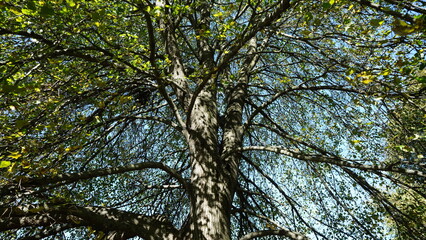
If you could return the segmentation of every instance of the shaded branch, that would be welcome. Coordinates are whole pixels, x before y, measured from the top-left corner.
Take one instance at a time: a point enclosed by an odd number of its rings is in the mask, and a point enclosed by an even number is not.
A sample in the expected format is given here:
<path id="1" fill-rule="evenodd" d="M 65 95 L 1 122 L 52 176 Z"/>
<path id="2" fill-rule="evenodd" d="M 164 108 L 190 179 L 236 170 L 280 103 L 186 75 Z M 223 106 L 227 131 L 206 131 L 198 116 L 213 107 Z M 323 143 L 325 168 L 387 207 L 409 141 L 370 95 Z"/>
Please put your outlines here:
<path id="1" fill-rule="evenodd" d="M 276 230 L 265 230 L 254 232 L 249 233 L 243 236 L 240 240 L 246 240 L 253 239 L 261 237 L 274 235 L 279 236 L 284 236 L 289 238 L 293 240 L 309 240 L 310 238 L 301 234 L 300 233 L 291 231 L 287 229 L 280 229 Z"/>
<path id="2" fill-rule="evenodd" d="M 26 227 L 49 226 L 53 224 L 66 223 L 74 223 L 78 226 L 90 226 L 95 229 L 105 232 L 111 232 L 124 233 L 126 238 L 137 236 L 147 239 L 177 239 L 178 231 L 164 216 L 147 216 L 105 207 L 82 207 L 70 204 L 52 205 L 44 204 L 42 205 L 33 205 L 4 208 L 0 209 L 0 231 L 2 231 Z"/>
<path id="3" fill-rule="evenodd" d="M 79 225 L 75 224 L 67 223 L 68 224 L 63 224 L 52 226 L 50 227 L 52 228 L 47 228 L 40 230 L 40 232 L 30 236 L 21 238 L 18 240 L 31 240 L 44 239 L 47 237 L 56 235 L 68 229 L 78 226 Z"/>
<path id="4" fill-rule="evenodd" d="M 151 168 L 155 168 L 163 170 L 171 176 L 175 178 L 187 189 L 187 183 L 185 179 L 175 170 L 162 163 L 158 162 L 143 162 L 143 163 L 127 165 L 127 166 L 107 168 L 83 172 L 75 173 L 71 173 L 59 174 L 55 176 L 51 177 L 37 178 L 30 179 L 26 182 L 21 184 L 24 186 L 29 186 L 36 185 L 34 186 L 46 185 L 54 183 L 66 182 L 67 183 L 98 177 L 110 175 L 123 173 L 133 171 L 142 170 Z"/>
<path id="5" fill-rule="evenodd" d="M 97 46 L 76 48 L 72 49 L 57 45 L 57 43 L 48 39 L 41 35 L 33 32 L 19 31 L 13 31 L 4 28 L 0 28 L 0 35 L 4 35 L 8 34 L 20 36 L 22 37 L 35 39 L 40 42 L 45 44 L 54 49 L 52 52 L 41 55 L 36 56 L 26 60 L 33 61 L 42 60 L 52 57 L 66 56 L 79 58 L 88 62 L 96 63 L 106 67 L 110 67 L 121 71 L 125 69 L 124 65 L 132 69 L 139 73 L 147 74 L 127 61 L 120 59 L 116 57 L 109 51 L 104 49 Z M 86 50 L 96 51 L 110 57 L 112 59 L 101 59 L 88 54 L 81 53 L 82 50 Z M 114 59 L 118 59 L 120 63 L 125 64 L 123 65 L 115 62 L 110 62 L 107 60 L 112 60 Z M 20 64 L 25 61 L 19 61 Z"/>
<path id="6" fill-rule="evenodd" d="M 414 19 L 410 16 L 407 14 L 403 14 L 399 12 L 395 11 L 376 3 L 366 0 L 353 0 L 364 6 L 367 6 L 385 14 L 390 15 L 397 18 L 402 19 L 411 23 L 414 23 Z M 389 3 L 391 1 L 385 1 Z M 396 5 L 398 4 L 394 4 L 392 5 Z"/>
<path id="7" fill-rule="evenodd" d="M 285 236 L 290 238 L 294 240 L 310 240 L 310 238 L 300 233 L 292 231 L 284 227 L 279 225 L 276 221 L 265 216 L 260 215 L 254 212 L 248 211 L 245 209 L 238 209 L 238 211 L 247 213 L 249 214 L 265 220 L 272 224 L 274 226 L 280 229 L 272 230 L 265 230 L 249 233 L 239 239 L 242 240 L 246 240 L 264 236 L 274 235 Z"/>

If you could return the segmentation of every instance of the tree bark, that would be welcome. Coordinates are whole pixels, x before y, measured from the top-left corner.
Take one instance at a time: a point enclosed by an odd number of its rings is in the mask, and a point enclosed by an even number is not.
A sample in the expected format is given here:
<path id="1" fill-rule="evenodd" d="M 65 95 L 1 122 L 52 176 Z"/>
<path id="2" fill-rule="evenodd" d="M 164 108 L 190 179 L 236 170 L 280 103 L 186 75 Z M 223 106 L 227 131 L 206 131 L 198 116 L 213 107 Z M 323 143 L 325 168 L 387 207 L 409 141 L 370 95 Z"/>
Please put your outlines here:
<path id="1" fill-rule="evenodd" d="M 189 137 L 188 141 L 191 158 L 191 166 L 192 170 L 191 177 L 191 187 L 190 191 L 191 201 L 191 220 L 190 231 L 192 233 L 185 237 L 185 239 L 198 239 L 206 240 L 221 239 L 225 240 L 230 239 L 230 216 L 228 203 L 229 193 L 228 183 L 224 182 L 221 172 L 223 167 L 219 165 L 220 159 L 218 148 L 218 134 L 217 111 L 215 98 L 214 83 L 211 79 L 205 89 L 201 90 L 194 101 L 189 121 Z"/>

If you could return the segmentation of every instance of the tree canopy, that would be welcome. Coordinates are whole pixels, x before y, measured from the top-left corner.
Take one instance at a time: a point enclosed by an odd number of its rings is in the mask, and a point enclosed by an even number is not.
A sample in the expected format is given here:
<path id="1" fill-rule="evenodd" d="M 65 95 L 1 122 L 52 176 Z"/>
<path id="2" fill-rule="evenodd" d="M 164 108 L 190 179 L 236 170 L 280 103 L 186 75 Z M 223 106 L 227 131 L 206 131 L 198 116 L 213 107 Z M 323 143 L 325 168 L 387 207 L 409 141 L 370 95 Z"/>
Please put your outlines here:
<path id="1" fill-rule="evenodd" d="M 425 163 L 424 158 L 426 151 L 425 136 L 426 124 L 424 114 L 425 105 L 426 101 L 419 99 L 411 99 L 411 102 L 400 102 L 393 110 L 389 112 L 390 117 L 389 122 L 390 126 L 387 134 L 389 146 L 391 150 L 388 158 L 389 164 L 410 164 L 414 163 L 424 167 Z M 391 201 L 395 203 L 402 211 L 396 214 L 408 214 L 414 221 L 409 222 L 411 228 L 407 228 L 406 225 L 394 225 L 399 229 L 397 239 L 407 239 L 412 231 L 412 228 L 416 228 L 418 232 L 426 232 L 426 227 L 425 223 L 426 219 L 426 212 L 424 207 L 426 206 L 426 200 L 423 196 L 426 194 L 424 184 L 425 178 L 416 178 L 403 179 L 410 182 L 410 187 L 416 188 L 416 191 L 405 187 L 397 189 L 395 193 L 392 194 Z M 398 178 L 404 178 L 404 176 L 398 176 Z"/>
<path id="2" fill-rule="evenodd" d="M 425 225 L 417 215 L 425 216 L 425 206 L 415 202 L 426 202 L 425 180 L 426 174 L 424 140 L 426 67 L 425 52 L 426 1 L 422 0 L 218 0 L 214 1 L 170 0 L 44 0 L 0 1 L 0 237 L 12 239 L 223 239 L 386 239 L 402 236 L 406 239 L 425 239 Z"/>

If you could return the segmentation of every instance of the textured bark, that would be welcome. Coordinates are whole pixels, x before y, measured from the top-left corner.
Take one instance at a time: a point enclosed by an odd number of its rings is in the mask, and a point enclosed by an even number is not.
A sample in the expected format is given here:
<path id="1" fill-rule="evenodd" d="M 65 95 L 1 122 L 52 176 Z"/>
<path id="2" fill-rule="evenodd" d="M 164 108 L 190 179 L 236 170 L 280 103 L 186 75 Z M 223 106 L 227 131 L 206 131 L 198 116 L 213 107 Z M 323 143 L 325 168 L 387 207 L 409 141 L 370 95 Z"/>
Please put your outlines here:
<path id="1" fill-rule="evenodd" d="M 27 226 L 51 226 L 55 224 L 71 224 L 77 226 L 90 226 L 94 229 L 107 233 L 110 239 L 127 239 L 136 236 L 142 236 L 148 240 L 161 240 L 166 239 L 173 240 L 178 239 L 178 231 L 164 216 L 146 216 L 109 208 L 97 207 L 81 207 L 70 204 L 44 204 L 42 205 L 34 205 L 6 208 L 0 209 L 1 218 L 0 219 L 0 231 L 11 229 L 15 229 Z"/>
<path id="2" fill-rule="evenodd" d="M 192 221 L 190 239 L 230 239 L 230 219 L 233 196 L 236 188 L 240 155 L 238 150 L 242 145 L 243 130 L 242 123 L 242 116 L 249 72 L 256 61 L 254 57 L 247 57 L 245 67 L 237 84 L 228 90 L 227 106 L 224 117 L 222 141 L 219 145 L 218 132 L 218 115 L 216 103 L 214 79 L 206 81 L 206 87 L 198 94 L 191 110 L 189 130 L 190 137 L 189 144 L 192 165 L 191 186 L 192 206 L 191 215 Z M 256 39 L 249 42 L 250 53 L 256 50 Z"/>
<path id="3" fill-rule="evenodd" d="M 190 117 L 189 134 L 189 146 L 191 157 L 191 166 L 192 170 L 191 179 L 191 228 L 191 236 L 187 239 L 230 239 L 229 216 L 228 207 L 226 203 L 227 195 L 227 187 L 221 176 L 222 167 L 219 163 L 218 141 L 217 130 L 218 126 L 215 99 L 213 90 L 206 89 L 201 91 L 198 95 L 193 106 Z"/>

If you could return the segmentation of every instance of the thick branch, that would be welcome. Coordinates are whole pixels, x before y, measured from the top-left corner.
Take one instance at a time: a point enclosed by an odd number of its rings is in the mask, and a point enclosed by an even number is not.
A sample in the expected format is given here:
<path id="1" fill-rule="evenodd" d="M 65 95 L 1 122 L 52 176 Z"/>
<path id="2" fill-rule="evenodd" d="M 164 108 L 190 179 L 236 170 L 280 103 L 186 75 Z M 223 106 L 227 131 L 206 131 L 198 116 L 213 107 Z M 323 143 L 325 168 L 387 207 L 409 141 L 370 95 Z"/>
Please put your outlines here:
<path id="1" fill-rule="evenodd" d="M 0 231 L 4 231 L 8 230 L 21 228 L 25 227 L 42 226 L 50 226 L 58 222 L 67 223 L 79 220 L 75 217 L 69 216 L 64 216 L 53 214 L 45 213 L 47 214 L 43 214 L 28 216 L 15 217 L 1 216 L 0 219 Z"/>
<path id="2" fill-rule="evenodd" d="M 178 232 L 168 220 L 161 216 L 146 216 L 110 208 L 100 207 L 81 207 L 70 204 L 54 205 L 45 204 L 41 205 L 34 205 L 6 208 L 0 209 L 0 231 L 26 227 L 49 226 L 53 224 L 66 223 L 74 223 L 81 226 L 90 226 L 95 229 L 105 232 L 118 232 L 125 233 L 126 237 L 131 237 L 138 236 L 147 239 L 155 240 L 170 239 L 177 239 Z"/>
<path id="3" fill-rule="evenodd" d="M 68 223 L 66 224 L 62 224 L 58 225 L 50 226 L 50 228 L 40 229 L 40 231 L 35 233 L 34 235 L 23 237 L 18 240 L 32 240 L 45 239 L 50 236 L 56 236 L 60 233 L 68 229 L 78 226 L 79 225 L 75 224 Z"/>
<path id="4" fill-rule="evenodd" d="M 249 233 L 239 239 L 242 240 L 246 240 L 253 239 L 261 237 L 274 235 L 279 236 L 284 236 L 289 238 L 293 240 L 307 240 L 311 239 L 307 237 L 296 232 L 293 232 L 287 229 L 280 229 L 276 230 L 265 230 L 254 232 Z"/>

